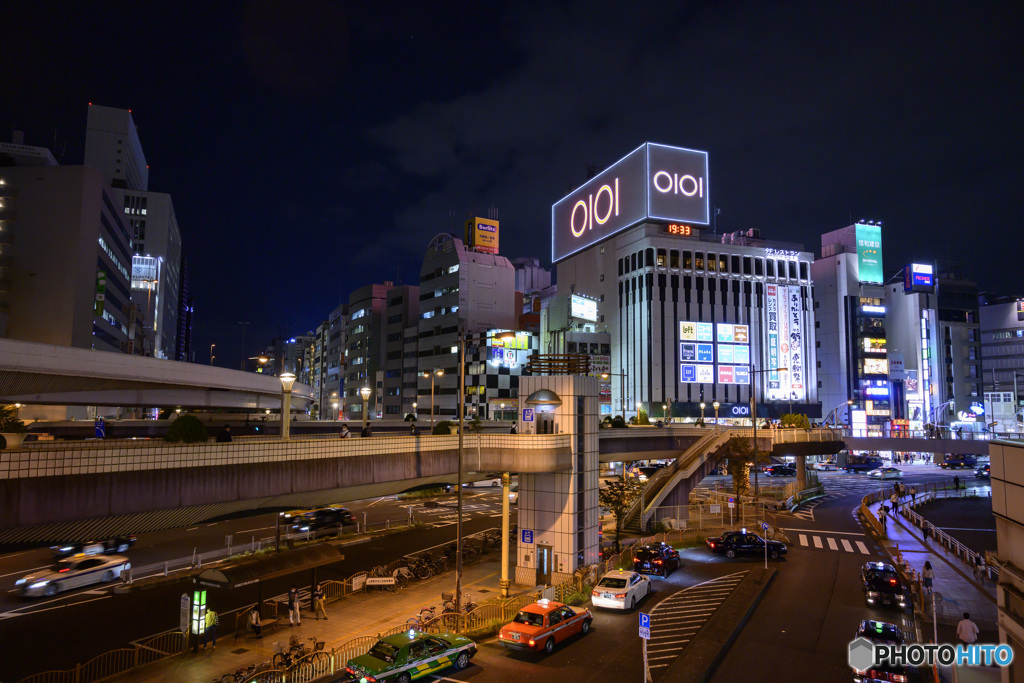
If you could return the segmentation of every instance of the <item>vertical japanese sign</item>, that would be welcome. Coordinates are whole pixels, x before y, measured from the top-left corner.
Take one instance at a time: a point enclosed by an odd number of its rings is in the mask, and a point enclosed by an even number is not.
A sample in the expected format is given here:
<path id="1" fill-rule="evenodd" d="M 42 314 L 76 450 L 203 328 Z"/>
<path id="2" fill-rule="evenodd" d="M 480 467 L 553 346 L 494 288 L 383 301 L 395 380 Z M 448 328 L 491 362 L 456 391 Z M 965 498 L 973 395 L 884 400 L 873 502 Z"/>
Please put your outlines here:
<path id="1" fill-rule="evenodd" d="M 803 317 L 800 287 L 789 287 L 789 324 L 790 358 L 789 363 L 790 391 L 794 394 L 791 398 L 803 400 L 805 396 L 805 390 L 803 344 L 803 330 L 802 325 Z"/>
<path id="2" fill-rule="evenodd" d="M 766 286 L 767 296 L 766 307 L 767 315 L 767 334 L 768 368 L 779 368 L 780 349 L 779 340 L 779 329 L 778 286 L 770 284 Z M 778 399 L 780 394 L 780 387 L 779 372 L 772 371 L 768 373 L 768 390 L 767 395 L 769 399 Z"/>
<path id="3" fill-rule="evenodd" d="M 102 316 L 104 312 L 105 304 L 106 274 L 105 271 L 98 271 L 97 273 L 95 293 L 94 312 L 94 316 Z"/>

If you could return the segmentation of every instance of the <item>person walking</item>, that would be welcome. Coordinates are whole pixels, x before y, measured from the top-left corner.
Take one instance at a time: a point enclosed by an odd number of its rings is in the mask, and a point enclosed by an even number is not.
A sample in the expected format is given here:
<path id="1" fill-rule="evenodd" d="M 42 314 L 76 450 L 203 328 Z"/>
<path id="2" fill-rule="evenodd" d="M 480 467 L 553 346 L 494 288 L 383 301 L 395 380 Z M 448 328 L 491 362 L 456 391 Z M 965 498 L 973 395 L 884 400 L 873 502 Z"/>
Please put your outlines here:
<path id="1" fill-rule="evenodd" d="M 909 490 L 912 500 L 912 504 L 917 501 L 916 500 L 917 489 L 916 485 L 912 485 Z"/>
<path id="2" fill-rule="evenodd" d="M 973 568 L 975 580 L 981 583 L 984 583 L 985 573 L 985 562 L 983 557 L 979 552 L 975 557 Z"/>
<path id="3" fill-rule="evenodd" d="M 255 634 L 257 639 L 262 639 L 262 623 L 258 604 L 249 612 L 249 625 Z"/>
<path id="4" fill-rule="evenodd" d="M 299 592 L 293 584 L 290 589 L 287 597 L 289 620 L 291 626 L 301 625 L 300 606 L 300 601 Z"/>
<path id="5" fill-rule="evenodd" d="M 207 643 L 212 643 L 212 649 L 216 649 L 216 630 L 219 623 L 219 618 L 217 613 L 211 609 L 207 609 L 205 617 L 205 626 L 203 642 L 203 650 L 205 650 Z"/>
<path id="6" fill-rule="evenodd" d="M 885 532 L 887 523 L 887 508 L 882 504 L 879 508 L 878 518 L 882 528 Z"/>
<path id="7" fill-rule="evenodd" d="M 515 422 L 514 421 L 510 429 L 510 434 L 517 434 L 517 426 Z"/>
<path id="8" fill-rule="evenodd" d="M 315 588 L 313 594 L 313 599 L 315 610 L 316 620 L 320 620 L 320 614 L 323 613 L 323 617 L 326 621 L 327 617 L 325 607 L 325 594 L 322 583 L 318 583 Z"/>
<path id="9" fill-rule="evenodd" d="M 960 479 L 958 475 L 955 475 L 953 481 L 954 485 L 954 489 L 958 490 L 960 487 Z"/>
<path id="10" fill-rule="evenodd" d="M 347 438 L 351 438 L 351 433 L 346 425 L 343 424 L 340 432 L 339 437 L 344 439 Z"/>
<path id="11" fill-rule="evenodd" d="M 418 426 L 414 423 L 416 422 L 412 422 L 411 424 L 410 422 L 410 434 L 413 436 L 419 436 L 420 432 Z"/>
<path id="12" fill-rule="evenodd" d="M 230 429 L 230 425 L 225 424 L 221 431 L 216 438 L 216 442 L 221 443 L 232 442 L 232 435 Z"/>
<path id="13" fill-rule="evenodd" d="M 894 490 L 890 498 L 891 508 L 894 516 L 898 514 L 899 510 L 899 503 L 900 501 L 898 493 Z"/>
<path id="14" fill-rule="evenodd" d="M 933 591 L 934 571 L 930 562 L 926 560 L 921 574 L 926 595 L 930 595 Z"/>
<path id="15" fill-rule="evenodd" d="M 976 642 L 979 632 L 979 628 L 970 618 L 970 614 L 965 612 L 961 621 L 957 623 L 956 634 L 959 640 L 965 644 L 972 644 Z"/>
<path id="16" fill-rule="evenodd" d="M 367 438 L 372 436 L 372 430 L 368 424 L 362 428 L 361 433 L 361 438 Z"/>

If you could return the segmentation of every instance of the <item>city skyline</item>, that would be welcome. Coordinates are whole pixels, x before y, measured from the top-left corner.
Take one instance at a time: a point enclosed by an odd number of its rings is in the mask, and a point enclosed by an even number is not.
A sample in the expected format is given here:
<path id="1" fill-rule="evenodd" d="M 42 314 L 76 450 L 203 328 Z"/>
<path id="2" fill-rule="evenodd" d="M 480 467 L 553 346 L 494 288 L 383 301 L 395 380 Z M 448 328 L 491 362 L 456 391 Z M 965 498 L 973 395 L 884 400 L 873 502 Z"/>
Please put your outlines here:
<path id="1" fill-rule="evenodd" d="M 13 8 L 14 22 L 26 29 L 11 43 L 23 66 L 4 75 L 13 97 L 0 118 L 4 131 L 24 130 L 26 144 L 49 147 L 62 164 L 81 163 L 87 102 L 132 109 L 151 168 L 151 189 L 173 195 L 198 297 L 194 347 L 199 363 L 214 342 L 218 363 L 231 368 L 242 358 L 240 321 L 250 321 L 245 351 L 253 356 L 271 337 L 309 332 L 356 288 L 374 282 L 416 283 L 424 249 L 434 235 L 461 228 L 464 218 L 499 210 L 502 255 L 549 257 L 551 205 L 584 180 L 588 164 L 600 170 L 646 140 L 709 151 L 711 205 L 718 208 L 718 233 L 757 228 L 767 239 L 798 242 L 818 253 L 820 235 L 862 219 L 883 221 L 887 277 L 912 261 L 950 260 L 971 265 L 983 290 L 1016 295 L 1013 259 L 1022 210 L 1015 192 L 1024 174 L 1021 137 L 1015 134 L 1024 98 L 1015 84 L 1023 59 L 1011 31 L 1020 8 L 976 7 L 968 17 L 954 4 L 929 5 L 926 15 L 913 7 L 721 4 L 709 6 L 650 5 L 616 13 L 609 6 L 536 4 L 376 10 L 317 2 L 293 3 L 283 15 L 266 3 L 240 3 L 180 16 L 166 10 L 126 5 L 69 8 L 61 13 L 33 6 Z M 51 39 L 39 44 L 29 37 L 43 27 Z"/>

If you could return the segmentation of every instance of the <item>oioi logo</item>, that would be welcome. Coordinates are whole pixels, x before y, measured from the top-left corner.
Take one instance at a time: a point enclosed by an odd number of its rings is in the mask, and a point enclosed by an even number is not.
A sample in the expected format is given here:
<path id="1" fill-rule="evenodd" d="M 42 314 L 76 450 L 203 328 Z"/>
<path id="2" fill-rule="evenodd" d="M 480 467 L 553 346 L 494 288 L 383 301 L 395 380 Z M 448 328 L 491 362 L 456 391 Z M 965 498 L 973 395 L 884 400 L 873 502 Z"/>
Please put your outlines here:
<path id="1" fill-rule="evenodd" d="M 909 666 L 934 665 L 949 666 L 953 664 L 973 666 L 1008 666 L 1013 660 L 1013 652 L 1009 645 L 976 644 L 922 644 L 918 643 L 894 645 L 876 644 L 864 637 L 860 637 L 849 644 L 848 664 L 859 673 L 880 666 Z"/>

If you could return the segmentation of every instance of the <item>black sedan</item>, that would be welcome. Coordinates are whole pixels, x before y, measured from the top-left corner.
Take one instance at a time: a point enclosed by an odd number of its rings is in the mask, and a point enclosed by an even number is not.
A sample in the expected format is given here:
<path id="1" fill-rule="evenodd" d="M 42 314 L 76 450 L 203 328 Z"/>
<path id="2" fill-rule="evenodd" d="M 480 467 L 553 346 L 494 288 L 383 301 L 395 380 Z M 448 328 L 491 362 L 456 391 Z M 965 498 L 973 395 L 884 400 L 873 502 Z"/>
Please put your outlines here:
<path id="1" fill-rule="evenodd" d="M 766 541 L 758 535 L 742 530 L 724 533 L 720 537 L 707 539 L 706 544 L 712 552 L 723 554 L 730 558 L 740 555 L 764 554 Z M 784 543 L 770 539 L 767 543 L 767 554 L 772 559 L 778 559 L 787 553 L 787 549 Z"/>
<path id="2" fill-rule="evenodd" d="M 634 572 L 646 574 L 651 573 L 667 577 L 669 573 L 675 571 L 681 565 L 679 553 L 671 546 L 664 543 L 657 543 L 644 546 L 636 550 L 634 554 Z"/>
<path id="3" fill-rule="evenodd" d="M 765 473 L 769 476 L 796 476 L 796 469 L 794 466 L 785 464 L 775 464 L 765 467 Z"/>
<path id="4" fill-rule="evenodd" d="M 910 603 L 910 589 L 903 584 L 894 566 L 883 562 L 868 562 L 861 569 L 862 586 L 866 604 L 870 606 L 877 606 L 886 605 L 906 609 Z"/>
<path id="5" fill-rule="evenodd" d="M 102 540 L 82 542 L 72 542 L 50 547 L 55 557 L 59 559 L 78 554 L 92 555 L 101 554 L 123 554 L 135 544 L 136 536 L 132 534 L 123 536 L 116 536 Z"/>
<path id="6" fill-rule="evenodd" d="M 864 638 L 875 644 L 888 645 L 899 645 L 905 642 L 905 635 L 898 625 L 890 623 L 872 620 L 863 620 L 854 634 L 854 640 Z M 871 683 L 875 681 L 909 681 L 918 679 L 910 675 L 917 673 L 900 665 L 883 664 L 864 669 L 854 669 L 854 683 Z"/>
<path id="7" fill-rule="evenodd" d="M 990 478 L 990 464 L 982 464 L 976 468 L 975 473 L 975 478 L 983 478 L 987 479 Z"/>
<path id="8" fill-rule="evenodd" d="M 355 525 L 354 515 L 345 507 L 328 507 L 307 512 L 294 518 L 291 528 L 293 533 L 308 533 L 314 536 L 337 534 L 344 525 Z"/>

